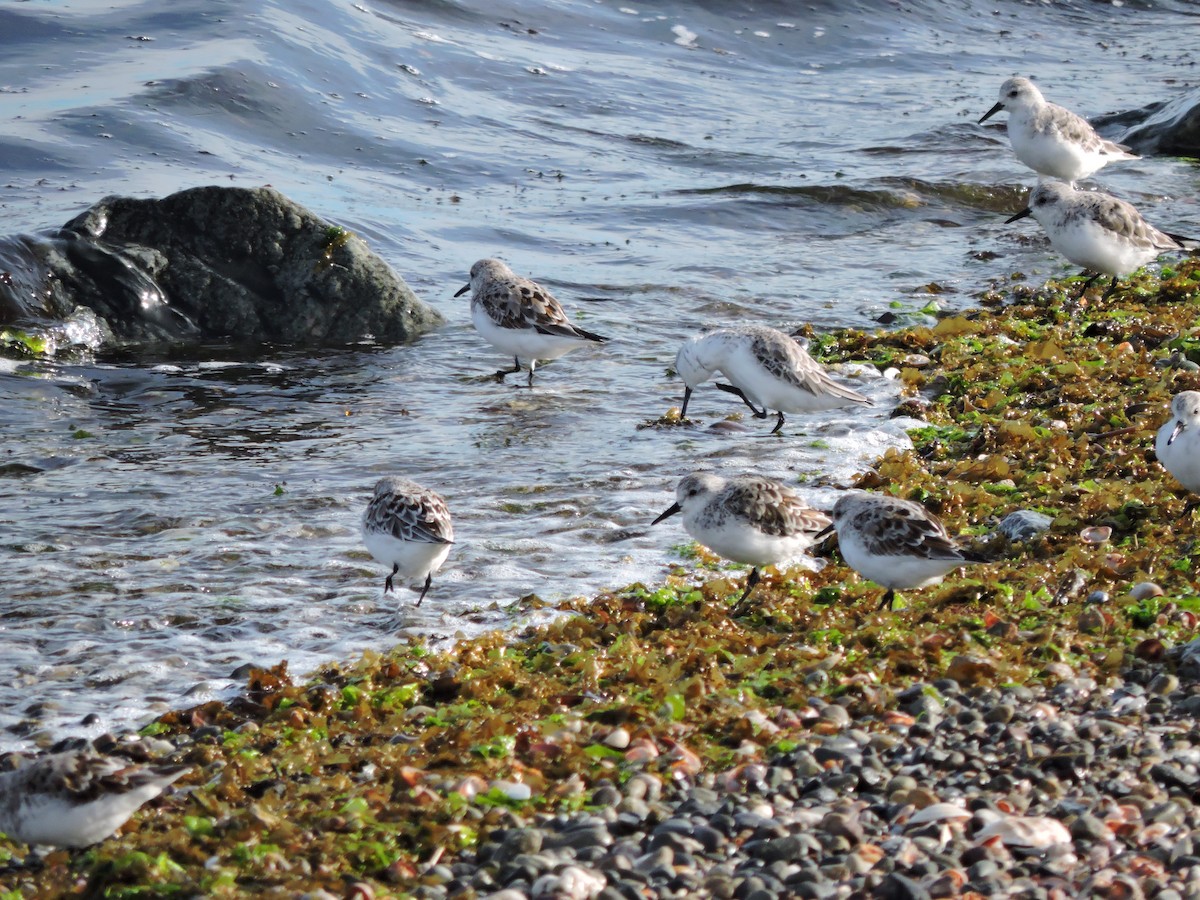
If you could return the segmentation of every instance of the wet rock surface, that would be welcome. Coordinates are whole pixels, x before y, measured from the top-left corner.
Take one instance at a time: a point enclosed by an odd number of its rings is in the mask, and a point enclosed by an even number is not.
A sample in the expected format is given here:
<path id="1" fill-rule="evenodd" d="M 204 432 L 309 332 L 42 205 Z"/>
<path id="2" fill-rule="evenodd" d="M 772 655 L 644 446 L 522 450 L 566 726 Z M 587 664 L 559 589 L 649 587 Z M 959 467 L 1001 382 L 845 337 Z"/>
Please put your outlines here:
<path id="1" fill-rule="evenodd" d="M 1195 156 L 1200 155 L 1200 89 L 1194 88 L 1170 100 L 1154 103 L 1137 110 L 1097 117 L 1095 124 L 1117 140 L 1140 154 Z M 1117 130 L 1121 125 L 1126 130 L 1122 133 Z"/>
<path id="2" fill-rule="evenodd" d="M 104 342 L 138 343 L 218 341 L 336 344 L 369 338 L 392 343 L 412 338 L 441 321 L 359 237 L 327 222 L 270 187 L 246 189 L 211 186 L 186 190 L 161 199 L 105 198 L 55 232 L 0 239 L 0 323 L 27 328 L 70 317 L 81 305 L 99 316 Z"/>

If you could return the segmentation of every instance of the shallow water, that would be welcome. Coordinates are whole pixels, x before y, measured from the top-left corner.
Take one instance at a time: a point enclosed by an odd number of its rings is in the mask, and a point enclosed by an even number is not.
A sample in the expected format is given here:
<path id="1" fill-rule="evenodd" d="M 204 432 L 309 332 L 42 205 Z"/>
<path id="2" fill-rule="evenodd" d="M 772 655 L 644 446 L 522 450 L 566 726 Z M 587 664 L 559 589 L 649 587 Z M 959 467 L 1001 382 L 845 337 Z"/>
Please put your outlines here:
<path id="1" fill-rule="evenodd" d="M 878 402 L 870 413 L 790 418 L 783 438 L 768 438 L 769 421 L 717 429 L 638 429 L 680 401 L 683 387 L 666 373 L 681 339 L 703 326 L 743 321 L 869 327 L 884 310 L 915 320 L 936 282 L 938 303 L 960 307 L 1015 270 L 1036 281 L 1064 270 L 1031 222 L 1003 226 L 1033 180 L 1011 156 L 1002 130 L 974 125 L 1014 70 L 1037 75 L 1048 97 L 1091 115 L 1176 97 L 1195 75 L 1197 7 L 1190 4 L 860 3 L 783 4 L 557 2 L 204 4 L 202 13 L 166 3 L 24 3 L 0 9 L 3 208 L 9 233 L 57 226 L 110 192 L 154 197 L 204 183 L 271 185 L 366 239 L 448 323 L 410 346 L 273 352 L 246 359 L 228 348 L 172 353 L 69 355 L 45 363 L 0 363 L 0 567 L 0 748 L 142 722 L 155 711 L 222 691 L 236 666 L 288 659 L 293 671 L 394 641 L 401 631 L 444 637 L 537 620 L 525 594 L 551 601 L 637 580 L 660 581 L 685 536 L 674 519 L 650 531 L 680 475 L 698 467 L 748 469 L 796 481 L 815 503 L 829 502 L 827 487 L 904 437 L 888 414 L 897 386 L 872 371 L 843 373 Z M 471 330 L 466 302 L 450 299 L 475 259 L 493 254 L 545 283 L 585 326 L 613 339 L 539 369 L 534 391 L 481 378 L 506 362 Z M 357 522 L 376 478 L 401 473 L 444 493 L 455 516 L 457 545 L 420 611 L 410 590 L 382 598 L 383 571 L 361 548 Z M 1172 231 L 1200 233 L 1196 169 L 1159 157 L 1114 167 L 1096 180 Z M 739 407 L 711 387 L 697 392 L 690 411 L 708 426 Z"/>

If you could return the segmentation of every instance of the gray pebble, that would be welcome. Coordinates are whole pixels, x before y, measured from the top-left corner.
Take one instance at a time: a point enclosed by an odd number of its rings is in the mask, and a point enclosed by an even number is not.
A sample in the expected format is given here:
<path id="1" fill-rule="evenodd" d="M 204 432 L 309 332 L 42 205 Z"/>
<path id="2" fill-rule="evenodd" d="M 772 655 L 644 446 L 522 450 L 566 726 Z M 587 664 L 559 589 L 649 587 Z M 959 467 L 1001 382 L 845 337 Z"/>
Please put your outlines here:
<path id="1" fill-rule="evenodd" d="M 1020 541 L 1027 540 L 1049 529 L 1053 523 L 1053 519 L 1049 516 L 1032 510 L 1017 510 L 1005 516 L 997 526 L 997 530 L 1013 541 Z"/>

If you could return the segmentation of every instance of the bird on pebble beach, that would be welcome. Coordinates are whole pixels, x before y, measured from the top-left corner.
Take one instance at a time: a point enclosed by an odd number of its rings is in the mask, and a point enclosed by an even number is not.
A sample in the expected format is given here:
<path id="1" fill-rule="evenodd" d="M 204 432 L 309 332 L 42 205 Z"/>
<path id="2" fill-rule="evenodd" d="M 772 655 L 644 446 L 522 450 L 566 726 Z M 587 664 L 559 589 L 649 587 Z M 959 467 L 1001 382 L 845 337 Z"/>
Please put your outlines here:
<path id="1" fill-rule="evenodd" d="M 433 574 L 439 570 L 447 557 L 453 542 L 453 527 L 449 510 L 445 501 L 440 495 L 409 480 L 396 477 L 386 477 L 379 480 L 362 519 L 362 532 L 365 545 L 375 560 L 392 567 L 384 586 L 384 594 L 394 591 L 394 576 L 425 580 L 416 604 L 418 608 L 430 588 Z"/>
<path id="2" fill-rule="evenodd" d="M 90 750 L 54 753 L 26 762 L 14 770 L 0 774 L 0 832 L 26 844 L 76 848 L 91 845 L 110 836 L 144 803 L 157 796 L 168 786 L 191 769 L 182 765 L 138 765 L 121 758 L 105 756 Z"/>
<path id="3" fill-rule="evenodd" d="M 589 343 L 605 343 L 607 338 L 580 328 L 570 322 L 560 303 L 547 291 L 534 281 L 517 275 L 504 263 L 493 258 L 476 261 L 470 271 L 470 282 L 456 293 L 455 298 L 471 290 L 472 320 L 477 331 L 496 348 L 513 357 L 513 368 L 498 370 L 494 376 L 498 379 L 523 370 L 522 359 L 528 364 L 528 385 L 532 387 L 537 360 L 552 360 Z"/>
<path id="4" fill-rule="evenodd" d="M 930 586 L 939 583 L 947 573 L 968 563 L 983 562 L 982 558 L 961 549 L 949 535 L 940 520 L 918 503 L 885 495 L 856 491 L 841 496 L 833 508 L 833 525 L 817 537 L 819 541 L 836 532 L 839 548 L 844 561 L 861 575 L 887 589 L 878 608 L 893 606 L 896 591 Z"/>
<path id="5" fill-rule="evenodd" d="M 1160 463 L 1181 485 L 1194 494 L 1200 494 L 1200 392 L 1188 390 L 1178 393 L 1172 399 L 1170 407 L 1172 418 L 1160 427 L 1156 435 L 1155 450 Z"/>
<path id="6" fill-rule="evenodd" d="M 1129 148 L 1101 137 L 1085 119 L 1063 107 L 1046 101 L 1034 83 L 1023 76 L 1005 80 L 1000 89 L 998 102 L 978 120 L 979 125 L 1001 110 L 1008 110 L 1007 131 L 1013 151 L 1020 161 L 1041 175 L 1072 182 L 1091 175 L 1110 162 L 1140 159 Z"/>
<path id="7" fill-rule="evenodd" d="M 698 542 L 724 558 L 753 566 L 744 591 L 731 613 L 736 616 L 760 579 L 760 567 L 785 561 L 801 554 L 813 544 L 817 535 L 831 523 L 828 516 L 804 503 L 791 489 L 773 480 L 755 476 L 724 477 L 708 473 L 692 473 L 681 479 L 676 488 L 676 501 L 653 521 L 654 526 L 676 513 L 682 513 L 684 529 Z"/>
<path id="8" fill-rule="evenodd" d="M 693 390 L 719 370 L 732 384 L 717 383 L 716 387 L 741 398 L 757 418 L 767 418 L 770 409 L 777 410 L 777 420 L 771 434 L 779 433 L 785 423 L 785 412 L 798 413 L 814 412 L 854 405 L 873 406 L 873 401 L 856 391 L 835 381 L 796 339 L 778 330 L 763 326 L 744 326 L 719 329 L 688 339 L 677 352 L 674 368 L 686 384 L 679 418 L 684 418 Z"/>
<path id="9" fill-rule="evenodd" d="M 1042 226 L 1055 250 L 1072 262 L 1095 273 L 1085 283 L 1079 297 L 1102 275 L 1112 275 L 1112 281 L 1102 297 L 1107 298 L 1116 288 L 1119 278 L 1154 260 L 1164 252 L 1194 249 L 1198 242 L 1188 238 L 1160 231 L 1145 221 L 1137 209 L 1127 202 L 1102 192 L 1077 190 L 1062 181 L 1043 181 L 1031 190 L 1026 207 L 1006 220 L 1007 224 L 1032 215 Z"/>

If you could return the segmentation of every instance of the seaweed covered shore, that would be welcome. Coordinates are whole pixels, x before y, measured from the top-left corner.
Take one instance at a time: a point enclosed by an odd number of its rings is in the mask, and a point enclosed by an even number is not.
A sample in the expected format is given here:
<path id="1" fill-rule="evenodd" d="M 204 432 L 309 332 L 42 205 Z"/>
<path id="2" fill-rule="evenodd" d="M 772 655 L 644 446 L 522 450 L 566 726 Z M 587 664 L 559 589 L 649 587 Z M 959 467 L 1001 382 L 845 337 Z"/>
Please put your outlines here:
<path id="1" fill-rule="evenodd" d="M 253 673 L 241 698 L 169 714 L 143 730 L 142 751 L 193 765 L 175 794 L 146 807 L 114 838 L 79 853 L 55 851 L 37 863 L 21 845 L 1 845 L 0 897 L 308 896 L 313 897 L 685 897 L 1200 896 L 1200 690 L 1179 650 L 1198 634 L 1197 521 L 1185 492 L 1154 460 L 1153 439 L 1174 392 L 1200 388 L 1200 264 L 1191 259 L 1157 278 L 1142 275 L 1109 299 L 1074 299 L 1077 281 L 1034 289 L 1015 281 L 973 311 L 943 315 L 936 324 L 878 333 L 842 332 L 815 339 L 810 351 L 826 361 L 861 361 L 898 369 L 909 393 L 899 411 L 928 423 L 912 430 L 913 451 L 885 455 L 857 484 L 922 502 L 990 560 L 908 594 L 897 611 L 877 611 L 880 590 L 842 565 L 834 549 L 821 572 L 767 570 L 749 615 L 729 617 L 744 578 L 700 549 L 665 564 L 662 584 L 634 585 L 564 606 L 569 615 L 524 634 L 490 634 L 435 654 L 418 642 L 327 668 L 306 683 L 293 683 L 284 665 Z M 1017 509 L 1043 514 L 1048 528 L 1016 542 L 998 533 L 997 522 Z"/>

